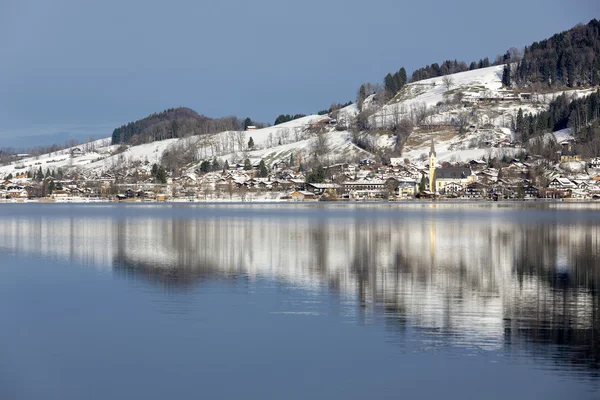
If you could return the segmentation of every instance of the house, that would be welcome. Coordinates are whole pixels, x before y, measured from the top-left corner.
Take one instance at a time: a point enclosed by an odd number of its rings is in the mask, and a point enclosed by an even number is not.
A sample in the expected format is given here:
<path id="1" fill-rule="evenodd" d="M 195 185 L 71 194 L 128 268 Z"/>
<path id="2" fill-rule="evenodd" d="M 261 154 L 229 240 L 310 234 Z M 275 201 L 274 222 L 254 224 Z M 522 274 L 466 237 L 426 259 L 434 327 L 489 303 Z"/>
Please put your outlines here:
<path id="1" fill-rule="evenodd" d="M 397 196 L 403 198 L 407 198 L 416 196 L 417 190 L 417 181 L 413 179 L 406 178 L 398 180 L 398 186 L 396 190 Z"/>
<path id="2" fill-rule="evenodd" d="M 487 188 L 483 185 L 482 184 L 477 182 L 473 182 L 473 183 L 467 185 L 464 191 L 463 197 L 470 199 L 482 199 L 486 197 L 487 197 Z"/>
<path id="3" fill-rule="evenodd" d="M 362 180 L 351 181 L 347 181 L 342 184 L 342 192 L 345 194 L 349 194 L 355 197 L 381 197 L 387 194 L 386 181 L 379 179 L 360 179 Z"/>
<path id="4" fill-rule="evenodd" d="M 600 157 L 596 157 L 591 159 L 590 160 L 588 164 L 589 167 L 595 169 L 600 169 Z"/>
<path id="5" fill-rule="evenodd" d="M 456 182 L 450 182 L 445 187 L 444 186 L 440 192 L 446 194 L 453 194 L 458 193 L 463 191 L 463 189 L 464 189 L 462 185 Z"/>
<path id="6" fill-rule="evenodd" d="M 314 193 L 307 191 L 295 191 L 291 194 L 290 198 L 291 196 L 292 201 L 300 201 L 313 200 L 316 198 Z"/>
<path id="7" fill-rule="evenodd" d="M 318 195 L 322 194 L 326 191 L 334 191 L 339 194 L 341 191 L 341 185 L 334 183 L 307 183 L 306 186 L 306 190 L 310 191 Z"/>
<path id="8" fill-rule="evenodd" d="M 253 131 L 257 129 L 257 127 L 252 125 L 250 125 L 246 127 L 246 130 L 249 131 Z"/>
<path id="9" fill-rule="evenodd" d="M 549 184 L 548 187 L 551 189 L 560 189 L 564 190 L 569 189 L 574 189 L 576 188 L 576 184 L 568 179 L 567 178 L 557 177 L 558 178 L 554 178 Z"/>
<path id="10" fill-rule="evenodd" d="M 523 188 L 523 197 L 526 199 L 531 199 L 538 198 L 539 196 L 539 190 L 536 186 L 528 185 Z"/>

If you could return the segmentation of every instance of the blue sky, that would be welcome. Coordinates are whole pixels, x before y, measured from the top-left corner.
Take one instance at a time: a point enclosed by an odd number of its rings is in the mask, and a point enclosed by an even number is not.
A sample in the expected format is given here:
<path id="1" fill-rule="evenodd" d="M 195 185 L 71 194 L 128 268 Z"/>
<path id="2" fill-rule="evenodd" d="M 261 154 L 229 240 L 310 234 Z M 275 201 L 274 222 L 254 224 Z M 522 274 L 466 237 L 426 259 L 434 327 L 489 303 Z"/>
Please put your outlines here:
<path id="1" fill-rule="evenodd" d="M 455 58 L 469 62 L 487 56 L 491 59 L 512 47 L 519 47 L 600 16 L 600 2 L 593 0 L 557 1 L 505 0 L 501 2 L 464 0 L 433 2 L 329 0 L 293 2 L 282 0 L 222 0 L 213 2 L 185 0 L 106 0 L 94 2 L 75 0 L 0 0 L 0 147 L 30 142 L 45 143 L 76 136 L 109 136 L 115 126 L 170 107 L 187 106 L 209 116 L 235 115 L 272 123 L 280 113 L 311 113 L 327 107 L 332 101 L 345 102 L 353 99 L 360 84 L 367 81 L 380 82 L 385 74 L 404 66 L 409 72 L 423 65 Z"/>

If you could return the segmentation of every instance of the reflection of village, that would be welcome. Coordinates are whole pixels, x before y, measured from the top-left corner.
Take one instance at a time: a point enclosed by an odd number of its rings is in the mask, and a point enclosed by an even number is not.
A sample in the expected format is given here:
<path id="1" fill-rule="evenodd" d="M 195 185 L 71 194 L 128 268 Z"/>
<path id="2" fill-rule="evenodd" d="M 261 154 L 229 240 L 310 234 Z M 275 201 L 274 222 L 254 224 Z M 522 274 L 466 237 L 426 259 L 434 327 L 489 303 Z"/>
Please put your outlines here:
<path id="1" fill-rule="evenodd" d="M 529 348 L 533 353 L 596 369 L 600 367 L 600 298 L 597 291 L 600 280 L 600 225 L 584 220 L 558 225 L 555 220 L 537 221 L 523 214 L 508 221 L 501 208 L 481 210 L 481 220 L 476 213 L 464 214 L 459 207 L 430 205 L 413 213 L 386 213 L 374 218 L 332 218 L 335 214 L 326 213 L 302 219 L 284 216 L 251 218 L 245 216 L 178 220 L 155 218 L 108 219 L 72 217 L 3 217 L 0 226 L 0 248 L 41 254 L 45 256 L 111 269 L 120 275 L 145 280 L 172 288 L 187 287 L 212 278 L 250 279 L 265 278 L 311 290 L 327 287 L 346 301 L 354 298 L 360 318 L 382 318 L 401 334 L 409 326 L 452 343 L 491 349 Z"/>

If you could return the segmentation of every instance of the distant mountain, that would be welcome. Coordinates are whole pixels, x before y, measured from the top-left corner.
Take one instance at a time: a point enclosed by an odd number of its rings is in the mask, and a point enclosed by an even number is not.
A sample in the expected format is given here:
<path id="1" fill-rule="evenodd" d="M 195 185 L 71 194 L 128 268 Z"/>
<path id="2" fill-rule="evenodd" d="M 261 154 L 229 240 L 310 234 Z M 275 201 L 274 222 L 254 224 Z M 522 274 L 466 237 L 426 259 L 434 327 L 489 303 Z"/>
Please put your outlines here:
<path id="1" fill-rule="evenodd" d="M 161 112 L 152 114 L 145 118 L 124 125 L 115 129 L 112 134 L 112 144 L 119 144 L 124 143 L 134 145 L 167 139 L 186 137 L 196 135 L 207 134 L 231 130 L 239 130 L 243 128 L 243 122 L 235 117 L 228 117 L 216 119 L 210 118 L 199 114 L 191 109 L 183 107 L 171 108 Z"/>

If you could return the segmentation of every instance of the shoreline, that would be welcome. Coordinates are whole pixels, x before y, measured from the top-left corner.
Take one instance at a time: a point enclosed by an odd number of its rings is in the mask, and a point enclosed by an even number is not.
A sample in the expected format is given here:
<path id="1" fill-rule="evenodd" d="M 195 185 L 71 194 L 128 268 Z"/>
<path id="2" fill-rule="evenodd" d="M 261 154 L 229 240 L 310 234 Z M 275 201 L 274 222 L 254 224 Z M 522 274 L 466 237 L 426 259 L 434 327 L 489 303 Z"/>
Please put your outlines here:
<path id="1" fill-rule="evenodd" d="M 315 204 L 325 205 L 329 204 L 380 205 L 423 204 L 534 204 L 600 204 L 600 201 L 592 199 L 576 199 L 572 198 L 554 199 L 549 198 L 521 199 L 508 199 L 495 201 L 486 199 L 452 199 L 448 198 L 428 199 L 418 199 L 378 200 L 349 200 L 321 201 L 317 200 L 297 201 L 286 199 L 248 199 L 244 200 L 238 199 L 178 199 L 161 201 L 153 200 L 121 200 L 94 198 L 77 198 L 43 199 L 0 199 L 0 206 L 4 204 L 93 204 L 147 205 L 152 204 L 176 205 L 189 204 L 210 204 L 214 205 L 223 204 L 304 204 L 308 205 Z"/>

